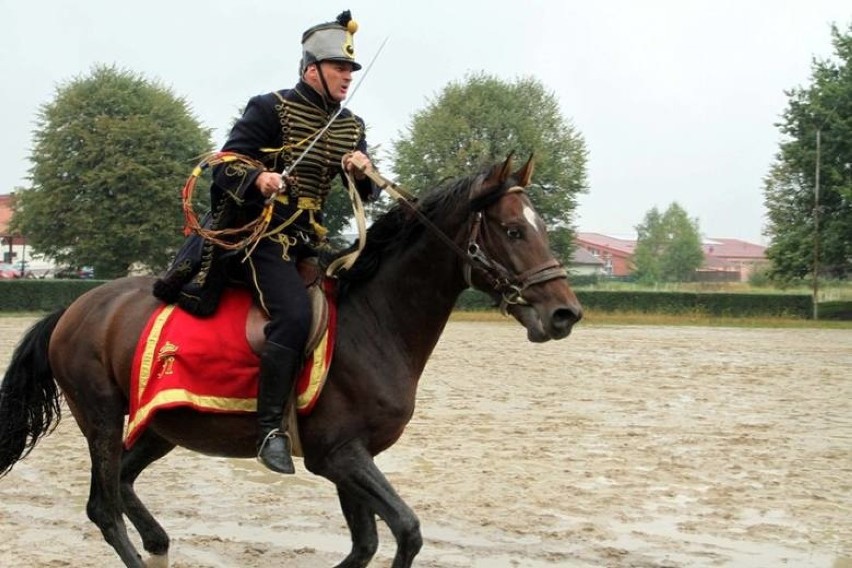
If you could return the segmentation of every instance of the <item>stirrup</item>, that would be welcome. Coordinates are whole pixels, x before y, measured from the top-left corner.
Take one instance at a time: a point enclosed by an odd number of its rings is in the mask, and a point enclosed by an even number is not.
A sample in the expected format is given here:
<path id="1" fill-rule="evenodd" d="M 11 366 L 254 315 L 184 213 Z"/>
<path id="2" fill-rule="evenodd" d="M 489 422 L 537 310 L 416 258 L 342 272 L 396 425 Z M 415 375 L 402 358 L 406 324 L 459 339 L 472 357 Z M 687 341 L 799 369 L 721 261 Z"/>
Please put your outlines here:
<path id="1" fill-rule="evenodd" d="M 275 437 L 281 437 L 286 438 L 288 447 L 292 447 L 292 439 L 288 431 L 282 431 L 277 428 L 270 430 L 261 442 L 258 448 L 258 456 L 270 440 Z"/>
<path id="2" fill-rule="evenodd" d="M 269 469 L 278 473 L 289 474 L 295 473 L 295 468 L 292 459 L 292 440 L 288 432 L 277 429 L 272 429 L 264 438 L 258 448 L 256 459 L 263 465 Z M 279 437 L 284 439 L 285 448 L 280 454 L 267 456 L 269 459 L 265 458 L 262 454 L 272 440 Z"/>

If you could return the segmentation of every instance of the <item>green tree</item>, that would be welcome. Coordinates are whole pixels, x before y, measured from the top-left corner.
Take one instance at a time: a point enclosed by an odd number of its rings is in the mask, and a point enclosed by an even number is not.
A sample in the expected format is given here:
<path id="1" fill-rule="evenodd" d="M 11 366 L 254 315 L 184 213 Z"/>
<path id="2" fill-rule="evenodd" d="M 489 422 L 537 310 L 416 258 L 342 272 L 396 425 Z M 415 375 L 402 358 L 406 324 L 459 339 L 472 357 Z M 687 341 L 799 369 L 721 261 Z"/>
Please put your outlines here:
<path id="1" fill-rule="evenodd" d="M 76 78 L 58 87 L 53 101 L 42 106 L 39 112 L 30 159 L 31 186 L 18 192 L 12 226 L 27 238 L 33 249 L 55 259 L 58 263 L 76 266 L 94 266 L 97 278 L 110 278 L 125 275 L 130 267 L 137 262 L 156 270 L 165 267 L 173 250 L 182 242 L 181 187 L 201 154 L 211 150 L 210 130 L 201 127 L 184 100 L 175 96 L 170 90 L 137 74 L 110 66 L 95 66 L 89 76 Z"/>
<path id="2" fill-rule="evenodd" d="M 791 280 L 813 274 L 815 243 L 819 249 L 819 268 L 823 274 L 841 278 L 848 277 L 852 268 L 852 119 L 852 25 L 844 34 L 832 25 L 832 40 L 836 57 L 828 60 L 813 60 L 810 86 L 791 89 L 787 94 L 789 101 L 781 122 L 777 125 L 786 138 L 781 144 L 776 159 L 764 181 L 764 201 L 767 211 L 768 222 L 765 233 L 772 240 L 766 254 L 771 262 L 771 276 L 778 280 Z M 819 170 L 819 184 L 817 193 L 817 170 Z M 819 154 L 816 146 L 819 137 Z"/>
<path id="3" fill-rule="evenodd" d="M 695 271 L 703 265 L 705 259 L 699 230 L 699 224 L 697 219 L 693 220 L 689 218 L 688 213 L 675 202 L 667 210 L 663 216 L 663 222 L 668 231 L 667 235 L 669 239 L 666 253 L 662 258 L 661 271 L 664 279 L 677 282 L 693 280 Z"/>
<path id="4" fill-rule="evenodd" d="M 635 227 L 637 234 L 637 242 L 633 256 L 633 263 L 635 267 L 635 273 L 640 282 L 651 283 L 662 281 L 661 257 L 665 252 L 665 231 L 663 225 L 662 216 L 656 206 L 646 213 L 642 223 Z"/>
<path id="5" fill-rule="evenodd" d="M 468 76 L 464 81 L 451 83 L 421 111 L 414 115 L 404 134 L 393 142 L 392 159 L 395 173 L 403 186 L 415 193 L 438 185 L 444 180 L 474 173 L 481 168 L 504 159 L 511 151 L 524 161 L 529 154 L 535 155 L 534 189 L 529 192 L 540 214 L 550 228 L 571 228 L 578 195 L 586 190 L 586 170 L 587 152 L 584 140 L 569 121 L 562 117 L 556 97 L 534 78 L 522 78 L 510 83 L 482 73 Z M 570 250 L 557 252 L 567 261 Z"/>
<path id="6" fill-rule="evenodd" d="M 687 281 L 692 279 L 695 271 L 703 265 L 704 257 L 697 218 L 693 221 L 678 203 L 672 203 L 662 215 L 655 206 L 647 213 L 642 223 L 636 227 L 638 235 L 633 258 L 637 276 L 642 282 L 651 283 L 663 281 Z"/>

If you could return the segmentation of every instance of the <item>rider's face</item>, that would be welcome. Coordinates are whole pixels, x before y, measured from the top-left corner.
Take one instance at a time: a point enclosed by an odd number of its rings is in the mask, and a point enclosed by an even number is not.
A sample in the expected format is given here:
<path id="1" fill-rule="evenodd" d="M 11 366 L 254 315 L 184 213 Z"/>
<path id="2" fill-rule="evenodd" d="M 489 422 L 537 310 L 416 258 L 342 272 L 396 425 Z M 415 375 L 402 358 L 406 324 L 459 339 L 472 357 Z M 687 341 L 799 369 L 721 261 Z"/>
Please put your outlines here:
<path id="1" fill-rule="evenodd" d="M 334 102 L 341 102 L 346 98 L 352 79 L 353 68 L 351 63 L 340 61 L 324 61 L 317 64 L 309 66 L 305 73 L 305 81 L 318 92 L 330 97 Z M 328 88 L 328 94 L 326 92 L 319 74 L 320 68 L 326 84 Z"/>

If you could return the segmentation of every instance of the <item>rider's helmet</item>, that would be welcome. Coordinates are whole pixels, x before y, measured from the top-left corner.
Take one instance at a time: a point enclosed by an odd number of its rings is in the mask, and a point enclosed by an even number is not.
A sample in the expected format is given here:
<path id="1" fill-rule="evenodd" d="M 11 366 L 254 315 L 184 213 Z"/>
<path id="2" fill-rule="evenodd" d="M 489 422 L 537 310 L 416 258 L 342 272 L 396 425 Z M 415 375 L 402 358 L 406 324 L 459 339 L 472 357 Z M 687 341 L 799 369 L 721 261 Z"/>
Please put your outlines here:
<path id="1" fill-rule="evenodd" d="M 353 36 L 358 28 L 357 22 L 351 18 L 351 11 L 347 10 L 338 15 L 335 21 L 316 25 L 305 31 L 302 37 L 302 56 L 299 68 L 300 77 L 308 65 L 327 60 L 344 61 L 352 64 L 354 70 L 359 70 L 362 66 L 355 61 L 355 54 Z"/>

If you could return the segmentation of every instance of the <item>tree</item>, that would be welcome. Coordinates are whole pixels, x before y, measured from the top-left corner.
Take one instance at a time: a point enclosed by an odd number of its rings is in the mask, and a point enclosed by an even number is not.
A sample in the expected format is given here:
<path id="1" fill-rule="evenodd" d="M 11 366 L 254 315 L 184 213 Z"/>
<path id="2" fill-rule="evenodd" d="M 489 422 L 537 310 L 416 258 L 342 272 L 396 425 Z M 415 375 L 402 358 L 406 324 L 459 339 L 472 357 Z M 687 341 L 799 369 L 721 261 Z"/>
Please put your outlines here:
<path id="1" fill-rule="evenodd" d="M 528 77 L 508 83 L 487 74 L 474 74 L 462 82 L 452 82 L 423 110 L 415 114 L 404 135 L 393 142 L 392 158 L 395 172 L 402 185 L 414 193 L 439 185 L 444 180 L 470 174 L 505 157 L 513 151 L 524 161 L 530 153 L 535 155 L 534 189 L 529 193 L 543 219 L 551 229 L 571 227 L 577 196 L 586 190 L 586 165 L 587 153 L 583 138 L 560 113 L 557 99 L 536 80 Z M 563 260 L 568 261 L 569 251 L 559 251 Z"/>
<path id="2" fill-rule="evenodd" d="M 662 272 L 660 258 L 665 254 L 665 242 L 666 238 L 661 215 L 657 207 L 653 207 L 646 215 L 642 223 L 635 228 L 638 234 L 636 247 L 633 256 L 633 261 L 637 278 L 644 282 L 654 283 L 662 280 Z"/>
<path id="3" fill-rule="evenodd" d="M 848 277 L 852 269 L 852 119 L 852 25 L 845 34 L 832 25 L 832 37 L 836 58 L 827 60 L 813 60 L 810 86 L 791 89 L 787 94 L 789 101 L 778 128 L 786 137 L 764 181 L 764 201 L 767 211 L 768 222 L 765 233 L 772 241 L 766 253 L 771 262 L 771 276 L 779 281 L 804 277 L 813 273 L 816 259 L 823 274 L 840 278 Z M 817 170 L 819 170 L 819 184 L 817 193 Z M 818 257 L 814 254 L 816 244 L 819 250 Z"/>
<path id="4" fill-rule="evenodd" d="M 182 241 L 181 187 L 200 156 L 211 149 L 210 131 L 200 126 L 186 102 L 161 85 L 128 71 L 109 66 L 95 66 L 88 77 L 78 77 L 58 87 L 53 101 L 42 106 L 39 112 L 30 159 L 31 186 L 17 193 L 12 226 L 27 238 L 34 250 L 53 258 L 59 263 L 75 266 L 93 266 L 99 279 L 125 275 L 133 263 L 141 263 L 153 269 L 164 269 L 172 252 Z"/>
<path id="5" fill-rule="evenodd" d="M 652 283 L 663 281 L 687 281 L 692 279 L 695 271 L 703 265 L 704 257 L 697 219 L 691 220 L 685 210 L 676 203 L 672 203 L 662 216 L 655 206 L 646 215 L 642 223 L 636 227 L 638 235 L 634 256 L 637 277 L 643 282 Z"/>

